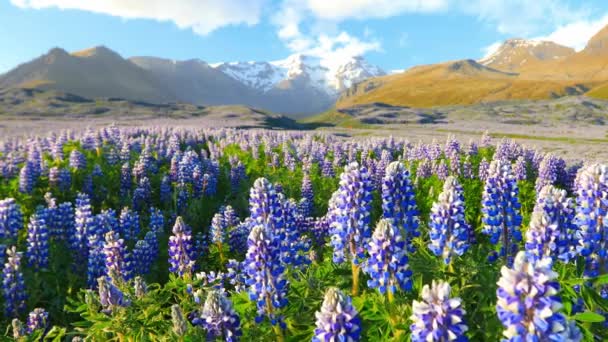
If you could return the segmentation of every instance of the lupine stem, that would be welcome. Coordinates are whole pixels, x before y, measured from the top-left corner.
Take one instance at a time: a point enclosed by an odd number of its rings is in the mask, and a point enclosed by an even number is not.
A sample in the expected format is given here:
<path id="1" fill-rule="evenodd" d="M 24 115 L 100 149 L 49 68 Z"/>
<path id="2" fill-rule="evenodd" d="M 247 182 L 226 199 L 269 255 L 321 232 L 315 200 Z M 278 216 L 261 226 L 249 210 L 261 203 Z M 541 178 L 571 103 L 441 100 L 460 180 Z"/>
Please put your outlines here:
<path id="1" fill-rule="evenodd" d="M 354 296 L 358 295 L 359 291 L 359 279 L 360 267 L 353 262 L 351 263 L 352 267 L 352 275 L 353 279 L 352 288 L 352 292 L 353 296 Z"/>

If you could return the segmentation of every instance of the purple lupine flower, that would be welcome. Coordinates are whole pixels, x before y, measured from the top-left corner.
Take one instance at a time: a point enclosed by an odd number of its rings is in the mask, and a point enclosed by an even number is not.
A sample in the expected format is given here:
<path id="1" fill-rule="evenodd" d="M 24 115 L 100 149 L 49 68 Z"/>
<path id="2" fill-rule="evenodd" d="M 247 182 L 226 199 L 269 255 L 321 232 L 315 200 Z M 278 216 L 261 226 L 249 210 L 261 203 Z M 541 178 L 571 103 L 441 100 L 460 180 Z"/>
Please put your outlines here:
<path id="1" fill-rule="evenodd" d="M 116 308 L 123 307 L 131 305 L 130 304 L 129 300 L 125 298 L 125 297 L 121 290 L 117 287 L 104 276 L 98 278 L 98 287 L 100 303 L 102 307 L 102 312 L 109 314 L 113 312 Z"/>
<path id="2" fill-rule="evenodd" d="M 239 223 L 239 219 L 233 207 L 229 205 L 227 205 L 224 209 L 223 211 L 224 215 L 224 221 L 227 228 L 234 227 L 238 225 Z"/>
<path id="3" fill-rule="evenodd" d="M 214 340 L 219 339 L 230 342 L 237 342 L 242 334 L 240 326 L 240 320 L 238 315 L 234 310 L 231 302 L 226 296 L 224 292 L 217 290 L 211 290 L 207 295 L 205 302 L 201 311 L 196 312 L 196 316 L 192 321 L 193 325 L 200 326 L 206 330 L 208 340 Z"/>
<path id="4" fill-rule="evenodd" d="M 172 230 L 173 234 L 169 239 L 169 271 L 177 274 L 180 276 L 191 273 L 195 263 L 192 251 L 192 236 L 190 228 L 186 225 L 181 217 L 177 217 Z"/>
<path id="5" fill-rule="evenodd" d="M 19 176 L 19 192 L 26 194 L 32 194 L 36 180 L 31 162 L 26 161 L 23 167 L 21 168 Z"/>
<path id="6" fill-rule="evenodd" d="M 21 268 L 21 263 L 22 253 L 17 251 L 16 247 L 14 246 L 7 249 L 6 252 L 7 258 L 2 273 L 2 287 L 4 299 L 5 315 L 7 318 L 19 316 L 26 308 L 25 301 L 26 297 L 25 286 L 23 275 Z"/>
<path id="7" fill-rule="evenodd" d="M 189 198 L 190 198 L 190 195 L 187 188 L 185 184 L 183 184 L 179 183 L 177 187 L 177 192 L 176 209 L 178 213 L 184 213 L 187 207 Z"/>
<path id="8" fill-rule="evenodd" d="M 480 162 L 478 169 L 478 175 L 479 179 L 483 182 L 486 182 L 489 174 L 489 171 L 490 165 L 486 159 L 487 158 L 483 158 Z"/>
<path id="9" fill-rule="evenodd" d="M 158 256 L 159 252 L 159 243 L 157 234 L 153 231 L 149 231 L 145 233 L 144 239 L 149 247 L 149 253 L 151 261 L 150 260 L 151 265 Z"/>
<path id="10" fill-rule="evenodd" d="M 120 187 L 120 196 L 122 197 L 126 197 L 128 196 L 130 191 L 131 191 L 132 182 L 130 168 L 128 163 L 124 163 L 121 168 Z"/>
<path id="11" fill-rule="evenodd" d="M 472 165 L 470 160 L 470 156 L 467 155 L 462 165 L 462 176 L 466 179 L 473 179 L 474 177 L 472 169 Z"/>
<path id="12" fill-rule="evenodd" d="M 239 161 L 234 164 L 231 163 L 230 176 L 231 191 L 234 193 L 238 192 L 240 186 L 243 180 L 246 179 L 246 173 L 244 165 Z"/>
<path id="13" fill-rule="evenodd" d="M 67 169 L 63 168 L 59 170 L 58 187 L 60 191 L 65 192 L 69 190 L 71 186 L 72 179 L 70 171 Z"/>
<path id="14" fill-rule="evenodd" d="M 594 164 L 587 166 L 580 170 L 576 180 L 576 190 L 577 198 L 576 215 L 574 221 L 578 228 L 575 237 L 578 241 L 576 248 L 578 253 L 586 259 L 586 268 L 585 273 L 587 276 L 594 277 L 606 272 L 606 270 L 600 270 L 600 265 L 608 266 L 606 251 L 608 248 L 608 219 L 605 218 L 608 213 L 608 165 Z"/>
<path id="15" fill-rule="evenodd" d="M 359 168 L 358 164 L 355 162 L 346 166 L 340 177 L 340 184 L 334 199 L 334 206 L 332 216 L 333 221 L 330 223 L 331 229 L 331 244 L 334 250 L 333 256 L 334 262 L 339 263 L 349 261 L 356 265 L 358 265 L 365 249 L 371 236 L 370 219 L 371 203 L 372 197 L 371 193 L 372 189 L 371 178 L 365 167 Z"/>
<path id="16" fill-rule="evenodd" d="M 312 184 L 309 173 L 305 173 L 302 180 L 301 193 L 301 197 L 306 200 L 304 207 L 301 209 L 303 210 L 302 215 L 306 217 L 311 216 L 314 210 L 314 194 Z"/>
<path id="17" fill-rule="evenodd" d="M 279 229 L 282 222 L 282 216 L 280 199 L 277 193 L 278 191 L 274 185 L 264 178 L 257 178 L 250 190 L 249 208 L 251 220 L 252 219 L 255 225 L 260 224 L 265 226 L 272 231 Z"/>
<path id="18" fill-rule="evenodd" d="M 492 137 L 490 136 L 488 131 L 486 129 L 483 134 L 480 140 L 480 146 L 483 147 L 491 147 L 492 145 Z"/>
<path id="19" fill-rule="evenodd" d="M 91 197 L 97 195 L 94 191 L 94 187 L 93 180 L 90 174 L 86 175 L 83 181 L 81 192 Z"/>
<path id="20" fill-rule="evenodd" d="M 325 158 L 322 164 L 322 168 L 321 170 L 323 177 L 330 178 L 331 178 L 335 177 L 335 173 L 332 162 L 329 159 Z"/>
<path id="21" fill-rule="evenodd" d="M 537 180 L 536 178 L 535 188 L 537 192 L 540 192 L 543 187 L 547 185 L 554 185 L 558 179 L 558 175 L 559 169 L 560 159 L 552 154 L 547 154 L 543 159 L 539 166 Z"/>
<path id="22" fill-rule="evenodd" d="M 520 212 L 520 205 L 518 197 L 518 188 L 517 183 L 513 174 L 510 162 L 501 160 L 495 160 L 491 163 L 488 177 L 485 184 L 482 202 L 482 209 L 483 217 L 482 221 L 484 225 L 482 232 L 490 236 L 490 240 L 492 244 L 500 246 L 498 255 L 505 258 L 508 265 L 512 264 L 513 257 L 518 249 L 517 244 L 522 238 L 520 227 L 522 220 Z M 491 254 L 490 260 L 494 260 L 495 254 Z"/>
<path id="23" fill-rule="evenodd" d="M 3 200 L 0 200 L 0 239 L 4 239 L 4 238 L 16 241 L 18 234 L 19 230 L 23 228 L 23 218 L 20 205 L 16 202 L 14 198 L 7 198 Z"/>
<path id="24" fill-rule="evenodd" d="M 467 341 L 465 334 L 468 328 L 464 320 L 465 312 L 461 305 L 463 301 L 458 297 L 450 298 L 451 286 L 446 282 L 433 280 L 431 286 L 425 284 L 421 293 L 422 301 L 414 300 L 412 306 L 413 314 L 411 317 L 413 324 L 409 327 L 412 333 L 411 338 L 413 342 L 440 341 Z"/>
<path id="25" fill-rule="evenodd" d="M 31 334 L 38 330 L 42 330 L 44 333 L 48 329 L 49 325 L 49 314 L 42 308 L 36 308 L 31 312 L 29 313 L 26 326 L 26 333 Z"/>
<path id="26" fill-rule="evenodd" d="M 27 233 L 27 246 L 26 257 L 28 261 L 28 265 L 37 270 L 47 268 L 49 263 L 49 238 L 47 225 L 44 218 L 45 214 L 43 214 L 44 209 L 40 209 L 30 217 Z"/>
<path id="27" fill-rule="evenodd" d="M 431 161 L 427 158 L 424 158 L 420 163 L 419 161 L 416 171 L 416 178 L 418 179 L 427 178 L 431 176 L 432 172 L 432 165 Z"/>
<path id="28" fill-rule="evenodd" d="M 446 265 L 450 263 L 453 257 L 462 255 L 469 249 L 469 235 L 473 232 L 465 219 L 464 197 L 462 187 L 454 176 L 449 176 L 444 183 L 443 190 L 440 194 L 437 202 L 433 203 L 429 225 L 430 230 L 429 235 L 430 239 L 429 248 L 436 256 L 441 256 Z"/>
<path id="29" fill-rule="evenodd" d="M 559 292 L 559 284 L 556 280 L 557 274 L 552 269 L 552 258 L 545 257 L 535 261 L 527 258 L 526 252 L 520 251 L 516 256 L 512 269 L 504 265 L 501 270 L 501 277 L 498 282 L 496 310 L 499 318 L 505 329 L 503 333 L 507 341 L 580 341 L 567 339 L 579 335 L 570 331 L 567 327 L 572 327 L 560 311 L 562 304 L 558 296 Z"/>
<path id="30" fill-rule="evenodd" d="M 407 251 L 413 252 L 414 248 L 412 242 L 413 238 L 420 235 L 419 226 L 419 220 L 414 188 L 410 179 L 410 175 L 401 162 L 397 161 L 388 165 L 385 176 L 383 180 L 381 196 L 382 196 L 382 203 L 383 217 L 389 219 L 393 220 L 393 224 L 398 228 L 406 246 Z"/>
<path id="31" fill-rule="evenodd" d="M 527 163 L 524 157 L 520 155 L 517 159 L 513 168 L 513 172 L 516 180 L 519 181 L 525 181 L 527 178 Z"/>
<path id="32" fill-rule="evenodd" d="M 204 187 L 202 178 L 203 176 L 202 170 L 200 165 L 196 165 L 193 170 L 192 175 L 192 187 L 193 197 L 196 198 L 200 198 L 203 194 Z"/>
<path id="33" fill-rule="evenodd" d="M 288 282 L 285 278 L 285 268 L 280 261 L 280 248 L 273 237 L 271 236 L 268 228 L 262 225 L 256 225 L 252 229 L 248 238 L 248 249 L 245 261 L 244 270 L 247 275 L 246 285 L 248 286 L 250 298 L 256 302 L 258 315 L 255 322 L 261 322 L 266 315 L 273 325 L 278 324 L 283 328 L 285 327 L 282 317 L 278 311 L 287 305 L 287 294 Z"/>
<path id="34" fill-rule="evenodd" d="M 412 273 L 409 269 L 408 260 L 405 242 L 398 228 L 394 225 L 394 221 L 389 219 L 383 219 L 378 222 L 368 246 L 369 257 L 364 267 L 364 271 L 370 276 L 367 285 L 372 288 L 376 288 L 382 295 L 388 291 L 391 295 L 398 290 L 407 291 L 411 290 L 412 286 L 411 277 Z"/>
<path id="35" fill-rule="evenodd" d="M 558 189 L 549 185 L 543 188 L 539 194 L 532 216 L 529 228 L 526 232 L 526 240 L 525 247 L 528 254 L 528 258 L 536 260 L 545 257 L 551 257 L 555 260 L 558 259 L 566 263 L 576 257 L 576 238 L 575 240 L 576 227 L 573 222 L 574 216 L 574 203 L 572 199 L 566 197 L 566 191 Z"/>
<path id="36" fill-rule="evenodd" d="M 55 225 L 56 231 L 52 232 L 53 237 L 59 240 L 67 240 L 70 234 L 74 231 L 75 219 L 75 214 L 74 209 L 71 202 L 65 202 L 58 205 L 55 211 L 54 216 L 56 221 Z"/>
<path id="37" fill-rule="evenodd" d="M 49 186 L 52 188 L 59 188 L 60 172 L 60 168 L 55 166 L 56 167 L 51 167 L 49 170 L 49 177 L 48 175 L 49 181 Z"/>
<path id="38" fill-rule="evenodd" d="M 438 164 L 436 163 L 434 164 L 435 168 L 434 172 L 437 176 L 439 180 L 444 180 L 448 177 L 449 173 L 449 171 L 444 159 L 441 159 Z"/>
<path id="39" fill-rule="evenodd" d="M 470 139 L 468 145 L 467 151 L 468 155 L 473 156 L 478 154 L 478 146 L 476 142 L 472 139 Z"/>
<path id="40" fill-rule="evenodd" d="M 210 229 L 210 234 L 212 243 L 220 245 L 225 241 L 226 231 L 226 226 L 223 213 L 221 212 L 215 214 L 212 219 Z"/>
<path id="41" fill-rule="evenodd" d="M 86 166 L 87 162 L 85 156 L 79 150 L 75 149 L 70 153 L 69 160 L 69 166 L 74 169 L 77 170 L 82 170 L 86 169 L 87 165 Z"/>
<path id="42" fill-rule="evenodd" d="M 145 275 L 149 273 L 151 266 L 153 262 L 152 248 L 146 240 L 138 240 L 135 245 L 132 254 L 133 269 L 136 274 L 141 275 Z"/>
<path id="43" fill-rule="evenodd" d="M 125 238 L 125 240 L 130 241 L 136 240 L 140 232 L 140 224 L 139 215 L 135 212 L 131 210 L 127 207 L 122 209 L 120 216 L 120 229 L 119 229 L 121 236 Z"/>
<path id="44" fill-rule="evenodd" d="M 111 278 L 114 283 L 119 283 L 131 279 L 131 266 L 130 257 L 127 253 L 124 241 L 116 232 L 110 231 L 105 234 L 105 242 L 103 250 L 105 257 L 106 274 Z"/>
<path id="45" fill-rule="evenodd" d="M 337 341 L 347 341 L 352 342 L 360 340 L 361 330 L 361 322 L 357 311 L 352 304 L 350 297 L 338 289 L 331 286 L 326 292 L 320 311 L 315 312 L 316 322 L 316 326 L 312 340 L 314 342 Z"/>
<path id="46" fill-rule="evenodd" d="M 142 211 L 144 207 L 148 206 L 152 193 L 151 185 L 149 178 L 144 176 L 139 181 L 139 183 L 133 193 L 132 199 L 133 205 L 134 210 L 138 211 Z"/>

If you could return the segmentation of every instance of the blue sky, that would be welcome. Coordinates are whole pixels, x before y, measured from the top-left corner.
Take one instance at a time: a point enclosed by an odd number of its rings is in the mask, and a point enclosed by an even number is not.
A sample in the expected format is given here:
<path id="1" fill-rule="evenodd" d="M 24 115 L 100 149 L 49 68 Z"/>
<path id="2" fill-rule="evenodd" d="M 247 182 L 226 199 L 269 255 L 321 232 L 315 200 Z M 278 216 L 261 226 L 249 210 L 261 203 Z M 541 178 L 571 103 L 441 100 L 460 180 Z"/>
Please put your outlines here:
<path id="1" fill-rule="evenodd" d="M 320 57 L 328 64 L 335 63 L 345 56 L 362 54 L 371 62 L 387 70 L 404 69 L 414 65 L 466 58 L 480 58 L 504 39 L 514 37 L 551 40 L 580 49 L 591 35 L 608 23 L 608 1 L 528 0 L 196 0 L 0 0 L 0 74 L 57 46 L 73 51 L 104 44 L 125 57 L 147 55 L 178 59 L 198 58 L 210 62 L 245 60 L 273 60 L 282 59 L 293 53 L 305 53 Z"/>

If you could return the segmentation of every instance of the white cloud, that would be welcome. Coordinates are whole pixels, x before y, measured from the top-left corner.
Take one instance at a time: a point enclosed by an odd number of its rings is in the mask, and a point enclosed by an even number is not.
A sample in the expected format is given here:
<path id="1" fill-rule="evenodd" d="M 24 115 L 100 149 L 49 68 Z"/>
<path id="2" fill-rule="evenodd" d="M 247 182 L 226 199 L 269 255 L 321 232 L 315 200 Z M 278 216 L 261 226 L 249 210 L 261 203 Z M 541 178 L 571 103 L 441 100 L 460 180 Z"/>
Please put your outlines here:
<path id="1" fill-rule="evenodd" d="M 35 9 L 52 8 L 81 10 L 110 15 L 130 19 L 152 19 L 160 21 L 172 21 L 181 29 L 189 28 L 198 34 L 205 35 L 219 28 L 229 25 L 254 25 L 258 23 L 262 14 L 262 6 L 265 0 L 249 0 L 245 1 L 233 0 L 173 0 L 169 1 L 159 0 L 9 0 L 18 7 Z"/>
<path id="2" fill-rule="evenodd" d="M 589 11 L 584 7 L 573 8 L 563 1 L 559 0 L 511 0 L 507 1 L 503 0 L 457 0 L 459 9 L 467 14 L 477 16 L 479 20 L 495 26 L 497 31 L 504 34 L 526 37 L 536 34 L 540 31 L 544 30 L 548 27 L 555 27 L 588 17 Z"/>
<path id="3" fill-rule="evenodd" d="M 539 40 L 546 40 L 556 42 L 556 43 L 571 47 L 578 51 L 582 50 L 591 37 L 608 24 L 608 14 L 596 20 L 579 20 L 560 26 L 550 34 L 536 38 Z"/>
<path id="4" fill-rule="evenodd" d="M 316 17 L 331 20 L 342 20 L 352 18 L 362 19 L 371 18 L 384 18 L 404 13 L 434 12 L 447 9 L 449 0 L 308 0 L 306 4 Z"/>

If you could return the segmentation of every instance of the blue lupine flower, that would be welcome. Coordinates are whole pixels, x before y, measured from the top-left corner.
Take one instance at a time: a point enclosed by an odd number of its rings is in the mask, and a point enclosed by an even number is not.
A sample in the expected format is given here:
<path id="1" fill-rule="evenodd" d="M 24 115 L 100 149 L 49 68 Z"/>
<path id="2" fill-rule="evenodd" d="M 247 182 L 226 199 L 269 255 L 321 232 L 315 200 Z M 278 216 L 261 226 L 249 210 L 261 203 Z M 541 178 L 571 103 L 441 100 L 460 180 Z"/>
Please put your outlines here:
<path id="1" fill-rule="evenodd" d="M 442 257 L 445 264 L 449 264 L 452 258 L 463 254 L 469 249 L 469 236 L 472 232 L 470 227 L 465 219 L 464 197 L 462 187 L 454 176 L 449 176 L 445 181 L 442 193 L 439 196 L 438 201 L 433 204 L 431 211 L 429 226 L 430 229 L 429 234 L 430 238 L 429 249 L 436 255 Z"/>
<path id="2" fill-rule="evenodd" d="M 36 179 L 34 176 L 34 171 L 31 162 L 26 161 L 23 167 L 21 168 L 19 176 L 19 192 L 26 194 L 32 194 Z"/>
<path id="3" fill-rule="evenodd" d="M 247 241 L 250 231 L 252 224 L 251 218 L 247 218 L 245 221 L 240 223 L 233 228 L 229 233 L 228 243 L 231 251 L 234 253 L 239 253 L 247 250 Z"/>
<path id="4" fill-rule="evenodd" d="M 413 323 L 410 328 L 412 332 L 411 338 L 413 342 L 442 341 L 468 341 L 467 337 L 464 335 L 468 328 L 464 320 L 465 311 L 461 307 L 462 300 L 458 297 L 450 298 L 451 287 L 447 282 L 433 280 L 431 286 L 425 284 L 421 293 L 422 301 L 414 300 L 412 306 L 413 314 L 411 317 Z"/>
<path id="5" fill-rule="evenodd" d="M 360 340 L 361 330 L 361 322 L 357 311 L 351 302 L 351 298 L 343 293 L 337 288 L 331 287 L 326 291 L 320 311 L 315 312 L 316 322 L 316 326 L 312 340 L 314 342 L 339 341 L 345 341 L 352 342 Z"/>
<path id="6" fill-rule="evenodd" d="M 566 197 L 566 191 L 558 189 L 550 185 L 543 188 L 539 193 L 528 230 L 526 232 L 526 242 L 525 246 L 529 259 L 538 259 L 547 256 L 566 262 L 576 257 L 575 241 L 576 227 L 573 222 L 574 216 L 574 203 L 572 199 Z"/>
<path id="7" fill-rule="evenodd" d="M 540 192 L 543 187 L 549 185 L 554 185 L 558 179 L 558 175 L 560 164 L 560 159 L 552 154 L 547 154 L 541 162 L 538 170 L 538 174 L 535 185 L 535 191 Z"/>
<path id="8" fill-rule="evenodd" d="M 4 313 L 7 318 L 19 316 L 26 308 L 25 301 L 26 297 L 25 286 L 23 275 L 21 268 L 21 263 L 22 253 L 17 251 L 15 246 L 6 249 L 7 258 L 2 273 L 2 287 L 4 299 L 4 304 L 5 308 Z"/>
<path id="9" fill-rule="evenodd" d="M 164 216 L 161 210 L 160 210 L 153 207 L 150 210 L 150 214 L 149 227 L 151 231 L 155 232 L 155 234 L 162 234 L 164 231 L 164 227 L 165 221 Z"/>
<path id="10" fill-rule="evenodd" d="M 159 243 L 157 234 L 152 231 L 149 231 L 145 233 L 144 239 L 147 243 L 149 247 L 149 252 L 151 260 L 151 264 L 158 257 L 159 253 Z"/>
<path id="11" fill-rule="evenodd" d="M 37 330 L 47 331 L 49 324 L 49 314 L 42 308 L 36 308 L 31 312 L 29 313 L 27 321 L 26 332 L 27 334 L 31 334 Z"/>
<path id="12" fill-rule="evenodd" d="M 412 242 L 413 238 L 421 235 L 418 229 L 419 225 L 419 219 L 414 189 L 410 179 L 409 171 L 405 168 L 401 162 L 397 161 L 389 164 L 386 170 L 385 176 L 382 182 L 382 203 L 383 217 L 389 219 L 393 220 L 394 225 L 398 228 L 409 252 L 413 252 L 414 248 Z"/>
<path id="13" fill-rule="evenodd" d="M 224 292 L 217 290 L 212 290 L 208 292 L 205 302 L 201 311 L 196 313 L 196 317 L 192 320 L 192 324 L 200 326 L 206 330 L 208 340 L 213 340 L 220 339 L 229 342 L 236 342 L 242 334 L 240 326 L 240 320 L 238 315 L 233 309 L 231 301 L 226 297 Z"/>
<path id="14" fill-rule="evenodd" d="M 190 228 L 184 223 L 181 217 L 178 216 L 173 227 L 173 234 L 169 239 L 169 271 L 177 274 L 180 276 L 191 273 L 195 263 L 192 250 L 192 236 Z"/>
<path id="15" fill-rule="evenodd" d="M 100 232 L 93 234 L 88 236 L 88 256 L 87 279 L 87 283 L 90 289 L 94 289 L 97 285 L 97 278 L 106 275 L 106 264 L 105 266 L 106 258 L 104 252 L 104 236 Z"/>
<path id="16" fill-rule="evenodd" d="M 500 245 L 498 255 L 505 258 L 508 265 L 512 265 L 513 257 L 518 249 L 517 243 L 522 240 L 522 235 L 520 229 L 522 218 L 520 212 L 520 205 L 518 197 L 518 186 L 512 171 L 510 162 L 499 160 L 492 161 L 487 179 L 485 184 L 482 202 L 483 222 L 484 226 L 482 232 L 490 236 L 490 240 L 493 245 Z M 493 256 L 489 259 L 492 260 Z"/>
<path id="17" fill-rule="evenodd" d="M 172 200 L 172 191 L 170 178 L 166 175 L 162 178 L 160 185 L 159 193 L 160 201 L 161 204 L 164 205 L 170 204 Z"/>
<path id="18" fill-rule="evenodd" d="M 102 312 L 109 314 L 115 309 L 121 307 L 129 306 L 130 302 L 124 295 L 121 290 L 117 287 L 104 276 L 98 278 L 98 287 L 100 303 L 103 309 Z"/>
<path id="19" fill-rule="evenodd" d="M 131 279 L 131 273 L 132 267 L 130 257 L 127 253 L 124 241 L 116 232 L 110 231 L 105 234 L 105 242 L 103 250 L 105 257 L 106 274 L 111 278 L 113 282 L 118 283 Z"/>
<path id="20" fill-rule="evenodd" d="M 479 164 L 478 171 L 478 177 L 481 181 L 486 182 L 489 174 L 490 163 L 489 165 L 488 161 L 483 157 Z"/>
<path id="21" fill-rule="evenodd" d="M 19 230 L 23 228 L 23 218 L 20 206 L 15 200 L 14 198 L 7 198 L 0 201 L 0 239 L 4 239 L 4 238 L 16 241 L 18 234 Z"/>
<path id="22" fill-rule="evenodd" d="M 57 227 L 56 235 L 53 237 L 60 240 L 65 240 L 69 239 L 70 235 L 74 231 L 75 223 L 75 212 L 73 206 L 71 202 L 65 202 L 58 205 L 57 209 L 55 211 L 55 215 Z"/>
<path id="23" fill-rule="evenodd" d="M 527 163 L 524 157 L 525 156 L 519 156 L 515 163 L 513 170 L 515 178 L 518 181 L 522 181 L 526 180 L 527 176 Z"/>
<path id="24" fill-rule="evenodd" d="M 49 263 L 49 239 L 48 230 L 42 209 L 38 211 L 30 217 L 30 221 L 28 225 L 27 238 L 27 246 L 26 257 L 28 261 L 28 265 L 37 270 L 47 268 Z"/>
<path id="25" fill-rule="evenodd" d="M 586 268 L 585 273 L 587 276 L 594 277 L 606 272 L 606 269 L 602 270 L 599 269 L 600 265 L 607 267 L 608 234 L 606 233 L 608 229 L 608 219 L 605 218 L 608 213 L 608 165 L 592 164 L 580 170 L 576 180 L 576 190 L 577 198 L 576 215 L 574 221 L 578 228 L 575 237 L 578 241 L 576 248 L 578 253 L 586 259 Z"/>
<path id="26" fill-rule="evenodd" d="M 355 162 L 346 166 L 340 177 L 340 184 L 333 201 L 333 209 L 331 227 L 331 244 L 334 248 L 333 257 L 334 262 L 341 263 L 349 261 L 356 265 L 358 265 L 365 249 L 371 236 L 370 219 L 371 203 L 372 197 L 371 193 L 372 189 L 371 178 L 365 167 L 359 168 L 358 164 Z"/>
<path id="27" fill-rule="evenodd" d="M 133 269 L 137 275 L 144 275 L 149 273 L 153 260 L 152 249 L 146 240 L 138 240 L 135 245 L 132 254 Z"/>
<path id="28" fill-rule="evenodd" d="M 298 211 L 298 207 L 293 199 L 286 200 L 282 200 L 283 195 L 279 194 L 283 209 L 281 211 L 283 215 L 280 228 L 271 233 L 277 241 L 280 246 L 281 254 L 281 262 L 286 265 L 291 265 L 299 267 L 309 263 L 307 256 L 310 245 L 307 239 L 303 236 L 299 230 Z"/>
<path id="29" fill-rule="evenodd" d="M 411 277 L 412 273 L 409 269 L 408 258 L 406 253 L 405 244 L 399 230 L 394 225 L 392 220 L 386 219 L 382 219 L 378 223 L 373 233 L 368 249 L 369 257 L 364 267 L 364 271 L 369 275 L 368 286 L 376 289 L 383 294 L 387 292 L 393 293 L 400 289 L 403 291 L 409 291 L 412 287 Z"/>
<path id="30" fill-rule="evenodd" d="M 269 229 L 274 230 L 279 229 L 280 227 L 282 215 L 280 201 L 275 187 L 266 178 L 257 178 L 250 190 L 249 208 L 251 217 L 255 224 L 261 224 L 269 227 Z"/>
<path id="31" fill-rule="evenodd" d="M 74 260 L 87 260 L 88 245 L 88 235 L 92 232 L 96 230 L 95 223 L 95 219 L 93 215 L 89 197 L 86 194 L 78 193 L 76 200 L 75 213 L 75 222 L 74 229 L 70 238 L 71 247 L 77 254 Z M 77 267 L 80 263 L 76 263 Z"/>
<path id="32" fill-rule="evenodd" d="M 270 234 L 268 228 L 262 225 L 256 225 L 251 231 L 248 240 L 248 249 L 245 261 L 244 270 L 247 275 L 246 283 L 248 287 L 251 300 L 256 301 L 258 316 L 255 321 L 261 321 L 265 315 L 270 319 L 273 325 L 278 323 L 284 329 L 284 324 L 281 317 L 277 311 L 287 305 L 287 294 L 288 282 L 285 278 L 285 268 L 280 261 L 280 249 L 276 241 Z"/>
<path id="33" fill-rule="evenodd" d="M 224 208 L 223 212 L 224 214 L 224 222 L 227 228 L 236 227 L 239 223 L 239 219 L 237 215 L 232 206 L 228 205 Z"/>
<path id="34" fill-rule="evenodd" d="M 580 334 L 572 333 L 568 327 L 573 327 L 568 324 L 565 317 L 560 311 L 562 304 L 558 296 L 560 284 L 556 281 L 557 275 L 552 269 L 552 259 L 548 256 L 536 261 L 529 259 L 524 251 L 520 251 L 516 256 L 512 269 L 504 265 L 501 270 L 501 277 L 498 282 L 497 296 L 498 300 L 496 308 L 498 316 L 505 329 L 503 333 L 507 341 L 574 341 L 569 339 Z"/>
<path id="35" fill-rule="evenodd" d="M 139 215 L 135 212 L 131 210 L 127 207 L 122 209 L 120 217 L 120 230 L 121 236 L 125 238 L 125 240 L 130 241 L 137 239 L 140 232 L 140 226 Z"/>

